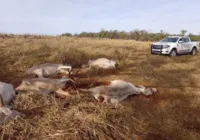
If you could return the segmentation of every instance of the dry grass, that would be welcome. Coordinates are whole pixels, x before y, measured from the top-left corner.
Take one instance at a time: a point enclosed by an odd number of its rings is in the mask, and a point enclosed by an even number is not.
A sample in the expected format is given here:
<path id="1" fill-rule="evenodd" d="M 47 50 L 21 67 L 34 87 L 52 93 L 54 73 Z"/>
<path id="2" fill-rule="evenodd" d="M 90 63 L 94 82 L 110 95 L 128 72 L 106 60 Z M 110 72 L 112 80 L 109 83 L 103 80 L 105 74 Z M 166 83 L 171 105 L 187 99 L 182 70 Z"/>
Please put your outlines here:
<path id="1" fill-rule="evenodd" d="M 69 63 L 76 67 L 76 71 L 80 70 L 80 65 L 89 59 L 103 56 L 117 60 L 121 66 L 118 70 L 114 71 L 106 72 L 98 70 L 88 71 L 82 71 L 79 75 L 79 80 L 88 80 L 91 78 L 106 81 L 117 79 L 125 80 L 137 84 L 142 84 L 146 86 L 153 86 L 159 88 L 160 94 L 146 98 L 142 96 L 133 96 L 122 102 L 122 106 L 114 110 L 112 105 L 102 105 L 96 102 L 91 96 L 81 93 L 71 93 L 75 96 L 70 100 L 60 99 L 56 98 L 52 95 L 46 97 L 34 94 L 22 94 L 17 97 L 14 103 L 14 108 L 26 114 L 27 118 L 18 118 L 0 127 L 1 139 L 71 139 L 90 139 L 109 140 L 113 139 L 126 140 L 132 139 L 143 140 L 170 140 L 175 139 L 196 140 L 200 140 L 200 86 L 199 82 L 200 76 L 198 67 L 200 66 L 199 55 L 195 56 L 180 56 L 173 59 L 165 56 L 152 56 L 149 52 L 149 42 L 139 42 L 119 40 L 104 40 L 80 38 L 54 37 L 14 36 L 10 37 L 4 37 L 0 38 L 0 81 L 11 83 L 15 86 L 19 85 L 20 81 L 26 76 L 24 73 L 28 67 L 37 64 L 46 62 L 61 63 Z"/>

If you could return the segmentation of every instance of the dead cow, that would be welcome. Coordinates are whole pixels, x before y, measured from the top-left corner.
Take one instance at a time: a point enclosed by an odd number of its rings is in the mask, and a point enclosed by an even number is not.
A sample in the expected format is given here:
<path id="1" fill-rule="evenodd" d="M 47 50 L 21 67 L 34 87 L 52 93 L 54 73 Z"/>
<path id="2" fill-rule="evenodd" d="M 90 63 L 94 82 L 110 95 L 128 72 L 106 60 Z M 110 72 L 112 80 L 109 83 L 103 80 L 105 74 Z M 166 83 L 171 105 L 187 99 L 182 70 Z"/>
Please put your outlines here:
<path id="1" fill-rule="evenodd" d="M 88 89 L 81 89 L 81 91 L 89 92 L 94 96 L 96 100 L 101 101 L 99 100 L 103 99 L 103 103 L 107 103 L 109 102 L 117 105 L 120 101 L 122 101 L 128 97 L 129 96 L 135 94 L 142 94 L 148 96 L 153 94 L 154 93 L 158 92 L 159 91 L 155 88 L 146 88 L 143 86 L 142 85 L 136 86 L 129 82 L 127 82 L 120 80 L 114 80 L 110 82 L 112 83 L 111 84 L 103 86 L 100 86 Z"/>
<path id="2" fill-rule="evenodd" d="M 24 115 L 18 112 L 19 111 L 12 110 L 9 108 L 5 106 L 4 105 L 3 99 L 1 95 L 0 96 L 0 125 L 1 125 L 14 118 L 19 116 L 23 117 Z"/>
<path id="3" fill-rule="evenodd" d="M 0 83 L 0 94 L 2 97 L 3 103 L 6 105 L 10 105 L 13 100 L 14 99 L 16 95 L 13 85 L 1 82 Z"/>
<path id="4" fill-rule="evenodd" d="M 99 58 L 95 60 L 90 60 L 89 59 L 88 64 L 84 65 L 86 64 L 82 65 L 82 68 L 89 67 L 87 66 L 92 67 L 98 67 L 104 69 L 113 69 L 117 67 L 118 65 L 116 61 L 107 59 L 108 58 Z"/>
<path id="5" fill-rule="evenodd" d="M 56 74 L 61 73 L 66 74 L 70 74 L 70 73 L 72 69 L 72 67 L 70 66 L 60 64 L 44 63 L 45 64 L 36 65 L 28 69 L 26 73 L 29 74 L 36 74 L 39 78 L 44 77 L 45 77 Z"/>
<path id="6" fill-rule="evenodd" d="M 75 82 L 71 79 L 67 78 L 57 79 L 41 78 L 35 78 L 31 79 L 24 79 L 21 84 L 22 85 L 20 85 L 14 90 L 19 91 L 36 92 L 40 93 L 41 94 L 49 94 L 56 91 L 57 90 L 66 88 L 66 83 L 72 81 L 70 82 Z"/>

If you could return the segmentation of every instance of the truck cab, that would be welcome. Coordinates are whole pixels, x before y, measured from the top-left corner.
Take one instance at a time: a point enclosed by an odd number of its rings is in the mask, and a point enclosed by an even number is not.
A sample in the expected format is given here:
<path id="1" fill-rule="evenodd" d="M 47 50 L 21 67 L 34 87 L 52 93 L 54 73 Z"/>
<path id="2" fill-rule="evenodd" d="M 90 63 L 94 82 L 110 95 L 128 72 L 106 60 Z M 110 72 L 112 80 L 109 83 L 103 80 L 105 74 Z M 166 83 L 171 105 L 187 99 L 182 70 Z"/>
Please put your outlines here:
<path id="1" fill-rule="evenodd" d="M 158 54 L 169 55 L 173 57 L 179 54 L 189 54 L 194 55 L 198 52 L 199 48 L 199 42 L 192 42 L 190 38 L 191 37 L 183 36 L 169 36 L 157 42 L 151 44 L 151 54 Z"/>

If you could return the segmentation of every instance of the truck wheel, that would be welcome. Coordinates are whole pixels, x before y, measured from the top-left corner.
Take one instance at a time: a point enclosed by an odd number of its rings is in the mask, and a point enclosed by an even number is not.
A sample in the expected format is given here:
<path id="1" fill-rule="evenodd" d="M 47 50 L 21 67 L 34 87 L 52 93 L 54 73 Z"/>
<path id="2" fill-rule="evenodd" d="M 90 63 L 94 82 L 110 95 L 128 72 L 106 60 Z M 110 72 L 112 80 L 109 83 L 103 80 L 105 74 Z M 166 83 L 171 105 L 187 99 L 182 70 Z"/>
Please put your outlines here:
<path id="1" fill-rule="evenodd" d="M 195 48 L 193 48 L 191 52 L 191 55 L 195 55 L 197 53 L 197 49 Z"/>
<path id="2" fill-rule="evenodd" d="M 174 48 L 170 53 L 171 58 L 172 57 L 175 57 L 177 54 L 176 50 Z"/>

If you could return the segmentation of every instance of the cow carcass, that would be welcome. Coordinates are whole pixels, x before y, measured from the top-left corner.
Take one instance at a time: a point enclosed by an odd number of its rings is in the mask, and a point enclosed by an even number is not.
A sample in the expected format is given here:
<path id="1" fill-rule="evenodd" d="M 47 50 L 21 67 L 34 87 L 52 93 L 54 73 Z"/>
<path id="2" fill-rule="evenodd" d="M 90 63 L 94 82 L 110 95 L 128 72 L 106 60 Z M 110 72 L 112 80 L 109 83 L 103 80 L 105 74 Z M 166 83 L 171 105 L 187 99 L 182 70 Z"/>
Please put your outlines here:
<path id="1" fill-rule="evenodd" d="M 60 64 L 44 63 L 45 64 L 36 65 L 28 69 L 26 73 L 29 74 L 35 74 L 40 78 L 45 77 L 56 74 L 60 73 L 64 74 L 68 74 L 66 75 L 70 74 L 70 73 L 72 69 L 72 67 L 70 66 Z"/>
<path id="2" fill-rule="evenodd" d="M 0 96 L 0 125 L 1 125 L 16 117 L 23 117 L 25 116 L 17 111 L 13 110 L 12 110 L 4 105 L 3 99 L 1 95 Z"/>
<path id="3" fill-rule="evenodd" d="M 5 105 L 10 105 L 15 97 L 16 95 L 16 93 L 14 89 L 13 85 L 7 83 L 1 82 L 0 83 L 0 94 L 2 97 L 2 99 Z"/>
<path id="4" fill-rule="evenodd" d="M 35 78 L 31 79 L 26 79 L 22 80 L 22 83 L 14 90 L 19 91 L 36 92 L 40 93 L 41 94 L 50 94 L 50 93 L 54 92 L 59 89 L 65 89 L 66 87 L 66 83 L 69 82 L 75 82 L 71 79 L 67 78 L 58 79 L 42 78 Z"/>
<path id="5" fill-rule="evenodd" d="M 95 67 L 105 69 L 112 69 L 117 68 L 118 64 L 116 61 L 107 59 L 108 58 L 99 58 L 95 60 L 89 60 L 87 64 L 83 64 L 82 67 L 83 68 L 88 67 L 92 68 L 90 67 Z"/>
<path id="6" fill-rule="evenodd" d="M 106 103 L 110 103 L 117 104 L 125 99 L 129 96 L 135 94 L 137 95 L 142 94 L 148 96 L 153 94 L 154 93 L 158 92 L 159 91 L 155 88 L 145 88 L 145 87 L 141 85 L 137 86 L 133 85 L 132 83 L 121 80 L 113 80 L 109 85 L 105 85 L 99 86 L 93 88 L 85 89 L 81 89 L 81 91 L 83 91 L 91 93 L 97 101 L 99 101 L 104 100 L 101 102 Z"/>

